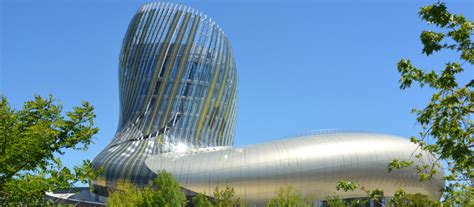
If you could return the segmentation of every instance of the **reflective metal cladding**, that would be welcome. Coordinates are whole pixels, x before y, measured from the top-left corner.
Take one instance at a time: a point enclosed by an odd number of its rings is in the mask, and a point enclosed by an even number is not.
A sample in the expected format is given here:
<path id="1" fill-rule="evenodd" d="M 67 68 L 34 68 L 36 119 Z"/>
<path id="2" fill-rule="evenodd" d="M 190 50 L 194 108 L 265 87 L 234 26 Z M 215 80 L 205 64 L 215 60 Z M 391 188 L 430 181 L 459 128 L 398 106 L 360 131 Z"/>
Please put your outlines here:
<path id="1" fill-rule="evenodd" d="M 104 167 L 104 174 L 92 182 L 95 193 L 105 196 L 110 189 L 120 189 L 126 181 L 141 185 L 146 184 L 156 176 L 156 172 L 163 170 L 171 172 L 184 188 L 192 192 L 212 192 L 215 187 L 229 185 L 234 187 L 237 195 L 250 204 L 263 204 L 273 195 L 277 188 L 287 185 L 292 185 L 302 192 L 306 199 L 313 201 L 321 200 L 333 192 L 338 181 L 347 180 L 358 182 L 368 188 L 382 188 L 387 196 L 392 196 L 396 189 L 403 188 L 410 193 L 425 193 L 436 199 L 440 196 L 439 190 L 444 184 L 441 171 L 430 181 L 418 183 L 418 175 L 414 169 L 408 168 L 388 173 L 387 164 L 394 159 L 411 160 L 419 164 L 431 164 L 433 157 L 426 153 L 421 160 L 413 157 L 418 147 L 406 139 L 388 135 L 348 132 L 321 133 L 281 140 L 240 148 L 232 148 L 236 121 L 237 75 L 233 52 L 225 33 L 212 21 L 204 15 L 188 7 L 167 3 L 150 3 L 141 7 L 133 17 L 123 41 L 119 65 L 120 117 L 117 131 L 109 145 L 97 155 L 93 162 L 93 168 Z M 365 192 L 340 193 L 341 198 L 366 197 Z"/>
<path id="2" fill-rule="evenodd" d="M 146 165 L 154 171 L 165 170 L 172 173 L 184 188 L 197 192 L 205 192 L 212 193 L 215 187 L 228 185 L 234 188 L 236 195 L 250 204 L 255 204 L 262 206 L 275 195 L 277 189 L 289 184 L 299 190 L 304 198 L 309 201 L 320 201 L 336 192 L 337 183 L 342 180 L 348 180 L 358 183 L 368 189 L 383 189 L 385 196 L 392 196 L 400 187 L 411 193 L 422 193 L 438 199 L 442 193 L 438 190 L 444 186 L 441 173 L 436 174 L 433 179 L 423 182 L 419 182 L 419 176 L 415 168 L 409 168 L 398 170 L 388 173 L 387 168 L 392 159 L 413 160 L 415 165 L 421 165 L 433 163 L 433 157 L 417 148 L 417 145 L 404 138 L 389 135 L 355 132 L 323 132 L 254 145 L 243 148 L 211 149 L 199 152 L 168 153 L 152 156 L 146 160 Z M 341 198 L 350 198 L 367 197 L 366 192 L 359 190 L 351 192 L 337 192 Z M 412 154 L 423 153 L 422 159 L 414 159 Z"/>
<path id="3" fill-rule="evenodd" d="M 113 187 L 123 181 L 130 181 L 141 184 L 148 182 L 154 175 L 143 163 L 146 157 L 162 153 L 182 150 L 189 147 L 232 146 L 234 137 L 237 91 L 237 76 L 234 58 L 230 44 L 224 32 L 210 19 L 190 7 L 166 3 L 153 3 L 142 6 L 133 17 L 123 41 L 119 65 L 120 117 L 117 131 L 111 142 L 93 161 L 93 167 L 103 166 L 105 170 L 104 176 L 93 183 L 100 192 L 102 186 Z"/>

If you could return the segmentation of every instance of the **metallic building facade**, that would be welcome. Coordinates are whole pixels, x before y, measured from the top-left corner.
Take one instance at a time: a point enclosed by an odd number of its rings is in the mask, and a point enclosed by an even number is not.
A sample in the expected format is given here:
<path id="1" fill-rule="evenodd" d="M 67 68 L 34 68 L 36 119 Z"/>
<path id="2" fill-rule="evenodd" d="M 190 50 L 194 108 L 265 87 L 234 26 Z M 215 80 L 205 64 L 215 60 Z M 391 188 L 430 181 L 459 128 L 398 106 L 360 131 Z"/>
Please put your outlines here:
<path id="1" fill-rule="evenodd" d="M 438 173 L 433 179 L 423 182 L 419 182 L 419 175 L 414 167 L 397 170 L 388 173 L 387 167 L 393 159 L 406 160 L 412 160 L 415 165 L 430 164 L 434 162 L 429 154 L 420 151 L 415 144 L 404 138 L 388 135 L 347 131 L 322 132 L 249 146 L 242 148 L 213 149 L 156 155 L 146 160 L 146 165 L 156 172 L 163 170 L 171 172 L 184 188 L 196 192 L 206 192 L 211 195 L 216 186 L 224 187 L 228 185 L 234 187 L 235 195 L 252 205 L 265 206 L 265 203 L 273 197 L 278 188 L 289 185 L 298 189 L 306 200 L 317 203 L 332 195 L 336 190 L 337 183 L 342 180 L 353 181 L 363 186 L 367 189 L 382 189 L 385 196 L 392 196 L 400 187 L 411 193 L 423 193 L 434 199 L 439 199 L 444 182 L 442 180 L 442 173 Z M 336 192 L 341 198 L 354 198 L 367 197 L 366 192 L 359 190 L 351 192 Z M 424 154 L 421 159 L 417 159 L 412 156 L 420 152 Z M 438 172 L 443 172 L 438 168 Z"/>
<path id="2" fill-rule="evenodd" d="M 110 189 L 119 189 L 126 182 L 142 185 L 153 179 L 158 171 L 163 170 L 171 172 L 184 188 L 192 192 L 212 192 L 216 187 L 233 186 L 237 195 L 250 204 L 263 205 L 280 186 L 291 185 L 300 190 L 305 198 L 311 201 L 319 201 L 332 194 L 339 180 L 352 180 L 368 188 L 382 188 L 386 196 L 390 196 L 400 187 L 410 192 L 427 194 L 436 199 L 440 197 L 440 190 L 444 185 L 441 172 L 430 181 L 418 183 L 418 175 L 412 167 L 388 173 L 387 166 L 394 159 L 411 160 L 419 164 L 433 163 L 432 156 L 425 154 L 421 160 L 412 156 L 418 151 L 417 146 L 406 139 L 388 135 L 348 132 L 317 133 L 240 148 L 232 148 L 236 121 L 237 75 L 232 48 L 224 32 L 212 21 L 204 15 L 188 7 L 166 3 L 151 3 L 141 7 L 132 19 L 124 39 L 119 65 L 120 117 L 117 131 L 111 142 L 93 161 L 93 168 L 104 167 L 104 174 L 92 182 L 95 193 L 105 196 Z M 366 197 L 365 192 L 356 191 L 348 193 L 340 193 L 342 198 Z"/>
<path id="3" fill-rule="evenodd" d="M 225 33 L 209 18 L 188 7 L 169 3 L 153 3 L 142 6 L 133 17 L 123 41 L 119 64 L 120 116 L 117 131 L 111 142 L 93 161 L 93 166 L 97 168 L 103 165 L 105 172 L 103 176 L 95 181 L 94 185 L 100 194 L 105 194 L 105 186 L 113 187 L 125 180 L 140 184 L 147 183 L 154 175 L 143 163 L 148 156 L 180 150 L 184 147 L 232 146 L 234 137 L 237 91 L 237 76 L 235 63 L 231 47 Z"/>

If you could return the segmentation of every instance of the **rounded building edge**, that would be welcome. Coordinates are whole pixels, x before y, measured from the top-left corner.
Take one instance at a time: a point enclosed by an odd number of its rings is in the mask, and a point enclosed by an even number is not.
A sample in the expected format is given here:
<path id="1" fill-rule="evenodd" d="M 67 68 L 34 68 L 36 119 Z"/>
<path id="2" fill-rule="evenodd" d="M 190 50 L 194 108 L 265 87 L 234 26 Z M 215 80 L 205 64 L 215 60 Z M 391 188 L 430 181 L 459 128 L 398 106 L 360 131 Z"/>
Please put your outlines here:
<path id="1" fill-rule="evenodd" d="M 384 191 L 386 197 L 391 197 L 399 189 L 404 189 L 408 193 L 419 193 L 428 195 L 435 200 L 439 200 L 444 183 L 442 170 L 437 167 L 438 173 L 431 180 L 419 182 L 419 175 L 413 167 L 388 172 L 388 165 L 393 159 L 410 160 L 417 164 L 429 162 L 433 159 L 425 151 L 422 160 L 417 160 L 413 155 L 418 147 L 407 139 L 391 135 L 362 133 L 353 134 L 349 133 L 335 133 L 331 134 L 310 135 L 263 143 L 241 148 L 226 149 L 207 152 L 175 155 L 157 155 L 149 158 L 144 162 L 154 172 L 165 170 L 172 173 L 184 188 L 197 192 L 213 192 L 214 188 L 218 186 L 222 187 L 228 185 L 234 187 L 236 196 L 251 204 L 262 205 L 274 196 L 275 191 L 280 187 L 291 185 L 300 191 L 305 199 L 312 201 L 321 201 L 336 193 L 342 198 L 352 198 L 367 197 L 366 192 L 359 190 L 352 192 L 344 192 L 336 191 L 336 186 L 339 181 L 348 180 L 358 183 L 366 189 L 380 189 Z"/>

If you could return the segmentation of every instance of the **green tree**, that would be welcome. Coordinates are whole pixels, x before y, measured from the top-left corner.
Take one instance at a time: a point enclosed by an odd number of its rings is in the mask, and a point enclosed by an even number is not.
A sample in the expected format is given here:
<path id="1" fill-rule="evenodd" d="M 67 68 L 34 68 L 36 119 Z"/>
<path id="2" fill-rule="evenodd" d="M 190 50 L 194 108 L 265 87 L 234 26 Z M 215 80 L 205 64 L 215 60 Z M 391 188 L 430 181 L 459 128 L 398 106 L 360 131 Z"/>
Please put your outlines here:
<path id="1" fill-rule="evenodd" d="M 157 178 L 153 181 L 153 185 L 157 187 L 158 206 L 182 206 L 186 204 L 186 199 L 185 195 L 182 191 L 179 183 L 175 180 L 171 174 L 165 171 L 161 171 L 160 173 L 159 171 Z"/>
<path id="2" fill-rule="evenodd" d="M 388 203 L 390 206 L 399 207 L 411 206 L 418 207 L 440 206 L 441 204 L 437 201 L 433 201 L 429 196 L 422 194 L 418 193 L 414 194 L 407 194 L 402 188 L 396 191 L 393 197 L 389 199 Z M 359 190 L 357 189 L 364 191 L 371 202 L 383 205 L 384 194 L 383 190 L 377 189 L 370 190 L 356 183 L 349 181 L 340 181 L 336 187 L 337 191 L 342 190 L 346 192 L 350 191 Z M 357 206 L 365 204 L 367 200 L 359 199 L 353 199 L 350 203 L 342 201 L 338 196 L 327 196 L 327 202 L 329 206 Z M 452 206 L 451 204 L 447 206 Z"/>
<path id="3" fill-rule="evenodd" d="M 443 201 L 444 206 L 474 206 L 474 191 L 471 183 L 471 186 L 467 185 L 463 185 L 463 186 L 457 188 L 457 190 L 452 190 L 450 191 L 450 195 L 446 197 Z"/>
<path id="4" fill-rule="evenodd" d="M 338 196 L 340 195 L 335 194 L 331 196 L 327 196 L 326 198 L 326 202 L 327 206 L 332 207 L 344 207 L 349 206 Z"/>
<path id="5" fill-rule="evenodd" d="M 268 201 L 267 206 L 270 207 L 308 207 L 310 206 L 308 202 L 304 200 L 299 191 L 293 187 L 289 185 L 284 187 L 280 187 L 277 191 L 275 197 L 274 197 Z"/>
<path id="6" fill-rule="evenodd" d="M 439 69 L 428 71 L 413 65 L 409 59 L 401 59 L 397 65 L 397 69 L 401 73 L 400 86 L 402 90 L 412 87 L 412 83 L 416 83 L 421 87 L 428 87 L 434 92 L 425 108 L 412 110 L 417 116 L 417 121 L 423 129 L 419 135 L 411 138 L 412 142 L 418 144 L 421 149 L 429 152 L 440 161 L 447 163 L 447 174 L 444 178 L 448 181 L 444 190 L 445 194 L 445 200 L 460 204 L 465 201 L 459 200 L 459 192 L 469 192 L 464 198 L 473 198 L 468 196 L 473 194 L 472 183 L 474 176 L 474 155 L 473 151 L 474 143 L 473 133 L 474 129 L 471 115 L 474 110 L 473 100 L 474 96 L 472 90 L 474 83 L 472 79 L 463 82 L 458 78 L 466 72 L 464 68 L 471 68 L 474 63 L 474 44 L 471 39 L 474 24 L 461 14 L 451 14 L 444 3 L 438 2 L 434 4 L 422 7 L 418 13 L 421 19 L 429 24 L 434 25 L 438 31 L 422 31 L 420 37 L 423 47 L 421 52 L 427 56 L 431 56 L 441 51 L 454 53 L 459 57 L 447 63 Z M 430 179 L 436 172 L 434 165 L 415 166 L 420 175 L 420 180 Z M 389 170 L 410 166 L 412 162 L 400 160 L 394 160 L 389 166 Z M 422 153 L 416 156 L 421 157 Z"/>
<path id="7" fill-rule="evenodd" d="M 215 207 L 228 207 L 241 206 L 245 206 L 245 204 L 239 197 L 235 198 L 235 191 L 233 187 L 227 186 L 224 188 L 226 189 L 220 190 L 217 186 L 213 194 L 213 202 L 212 202 Z"/>
<path id="8" fill-rule="evenodd" d="M 156 199 L 155 190 L 149 186 L 142 188 L 129 183 L 125 183 L 122 190 L 119 190 L 111 192 L 107 200 L 107 206 L 135 206 L 139 207 L 152 206 L 156 203 Z"/>
<path id="9" fill-rule="evenodd" d="M 440 204 L 438 201 L 434 201 L 429 198 L 429 196 L 422 194 L 418 193 L 414 194 L 407 194 L 404 190 L 400 189 L 399 189 L 389 201 L 389 205 L 396 207 L 414 206 L 415 207 L 431 207 L 440 206 Z"/>
<path id="10" fill-rule="evenodd" d="M 360 186 L 360 185 L 351 181 L 339 181 L 337 185 L 336 186 L 336 190 L 343 190 L 344 192 L 353 191 L 359 188 Z"/>
<path id="11" fill-rule="evenodd" d="M 213 206 L 211 202 L 210 202 L 208 198 L 205 194 L 206 193 L 200 193 L 195 196 L 194 196 L 192 200 L 194 207 L 211 207 Z"/>
<path id="12" fill-rule="evenodd" d="M 137 206 L 144 207 L 148 206 L 177 207 L 183 206 L 187 203 L 186 198 L 180 187 L 178 182 L 173 178 L 171 174 L 165 171 L 161 171 L 155 179 L 147 185 L 143 187 L 141 187 L 128 183 L 124 185 L 123 189 L 114 191 L 110 193 L 107 201 L 107 205 L 112 206 Z"/>
<path id="13" fill-rule="evenodd" d="M 246 206 L 246 205 L 239 197 L 235 197 L 235 192 L 233 188 L 234 187 L 226 186 L 225 189 L 220 190 L 219 187 L 216 187 L 213 193 L 213 197 L 212 198 L 208 198 L 205 193 L 200 193 L 193 197 L 192 202 L 193 200 L 193 205 L 197 207 L 227 207 Z"/>
<path id="14" fill-rule="evenodd" d="M 345 192 L 353 191 L 357 190 L 361 190 L 365 192 L 370 202 L 377 204 L 383 205 L 384 191 L 380 189 L 367 189 L 363 186 L 354 182 L 350 181 L 339 181 L 336 187 L 336 188 L 339 192 L 341 190 Z M 352 199 L 350 203 L 346 203 L 346 206 L 356 206 L 365 204 L 368 201 L 365 199 Z M 337 198 L 339 197 L 333 197 L 333 201 L 337 203 Z"/>
<path id="15" fill-rule="evenodd" d="M 68 150 L 87 150 L 92 138 L 98 131 L 93 122 L 95 116 L 92 106 L 87 102 L 83 102 L 81 107 L 74 107 L 72 111 L 63 114 L 63 108 L 52 96 L 45 98 L 36 95 L 34 100 L 25 102 L 22 109 L 18 110 L 11 108 L 6 97 L 1 96 L 0 103 L 0 176 L 0 205 L 40 205 L 45 203 L 45 192 L 52 191 L 62 188 L 70 188 L 76 182 L 88 183 L 88 179 L 93 179 L 99 172 L 92 170 L 90 160 L 85 160 L 81 166 L 70 168 L 63 166 L 60 157 Z"/>

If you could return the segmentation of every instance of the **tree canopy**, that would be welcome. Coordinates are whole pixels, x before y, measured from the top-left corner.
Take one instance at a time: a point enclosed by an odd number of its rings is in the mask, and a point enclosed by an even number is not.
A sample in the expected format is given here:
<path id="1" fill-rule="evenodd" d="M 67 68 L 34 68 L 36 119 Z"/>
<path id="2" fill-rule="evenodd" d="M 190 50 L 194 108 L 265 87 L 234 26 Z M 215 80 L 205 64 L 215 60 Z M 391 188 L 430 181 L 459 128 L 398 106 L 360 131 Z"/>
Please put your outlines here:
<path id="1" fill-rule="evenodd" d="M 204 194 L 206 193 L 200 193 L 195 196 L 194 196 L 192 200 L 194 207 L 213 207 L 213 205 L 209 200 L 209 198 Z"/>
<path id="2" fill-rule="evenodd" d="M 165 171 L 159 172 L 157 177 L 146 186 L 142 187 L 134 185 L 130 183 L 125 183 L 122 189 L 116 190 L 110 193 L 107 201 L 107 205 L 112 206 L 140 206 L 144 207 L 149 206 L 177 207 L 184 206 L 187 202 L 185 195 L 181 190 L 179 183 L 173 178 L 171 174 Z"/>
<path id="3" fill-rule="evenodd" d="M 300 192 L 292 186 L 289 185 L 284 187 L 280 187 L 276 192 L 275 196 L 271 199 L 268 201 L 267 206 L 270 207 L 309 207 L 310 205 L 302 196 Z"/>
<path id="4" fill-rule="evenodd" d="M 423 129 L 418 135 L 411 138 L 412 142 L 416 143 L 424 150 L 429 152 L 436 157 L 439 162 L 446 163 L 446 174 L 447 185 L 445 189 L 445 200 L 460 204 L 455 197 L 461 192 L 473 192 L 472 183 L 474 176 L 474 155 L 473 151 L 474 143 L 474 127 L 471 115 L 474 111 L 473 101 L 474 97 L 472 90 L 474 83 L 473 78 L 464 83 L 460 77 L 467 67 L 471 70 L 474 63 L 474 44 L 471 39 L 474 26 L 473 22 L 467 19 L 461 14 L 453 14 L 449 12 L 445 3 L 438 2 L 434 4 L 422 7 L 418 13 L 421 19 L 429 24 L 436 26 L 438 31 L 421 31 L 420 38 L 423 45 L 422 53 L 429 57 L 440 51 L 450 52 L 457 54 L 459 58 L 446 63 L 442 67 L 432 70 L 427 70 L 414 66 L 409 59 L 402 59 L 397 63 L 397 68 L 401 75 L 400 82 L 400 88 L 404 90 L 409 88 L 416 83 L 421 87 L 428 87 L 434 91 L 430 100 L 424 108 L 412 110 L 417 116 L 417 121 Z M 420 175 L 420 180 L 430 179 L 433 175 L 437 173 L 433 165 L 416 166 Z M 409 161 L 395 160 L 389 166 L 390 170 L 407 167 L 413 164 Z M 423 155 L 418 153 L 417 158 Z"/>
<path id="5" fill-rule="evenodd" d="M 234 207 L 241 206 L 239 207 L 246 206 L 246 204 L 242 201 L 241 201 L 240 197 L 236 197 L 234 188 L 230 186 L 226 186 L 224 189 L 220 190 L 217 186 L 214 191 L 213 196 L 210 200 L 205 193 L 200 193 L 193 197 L 193 205 L 197 207 Z"/>
<path id="6" fill-rule="evenodd" d="M 98 128 L 94 127 L 94 108 L 87 102 L 82 102 L 81 107 L 74 107 L 72 111 L 63 114 L 63 107 L 51 96 L 44 98 L 40 96 L 35 96 L 34 100 L 25 102 L 22 109 L 18 110 L 11 108 L 6 97 L 2 96 L 0 100 L 0 140 L 1 144 L 0 155 L 0 205 L 39 205 L 45 203 L 44 196 L 47 191 L 70 188 L 74 183 L 79 182 L 87 183 L 89 179 L 96 176 L 97 171 L 92 170 L 90 160 L 84 160 L 81 166 L 76 166 L 71 169 L 63 165 L 60 158 L 67 150 L 87 150 L 93 136 L 98 132 Z"/>

